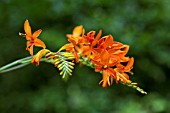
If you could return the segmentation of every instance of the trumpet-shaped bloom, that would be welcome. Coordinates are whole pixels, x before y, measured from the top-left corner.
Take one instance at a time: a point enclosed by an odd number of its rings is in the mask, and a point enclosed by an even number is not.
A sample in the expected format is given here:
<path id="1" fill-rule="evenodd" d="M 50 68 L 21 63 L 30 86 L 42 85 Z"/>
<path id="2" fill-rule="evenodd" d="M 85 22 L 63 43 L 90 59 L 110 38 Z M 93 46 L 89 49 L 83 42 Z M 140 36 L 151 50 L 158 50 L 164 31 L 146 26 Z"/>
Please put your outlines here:
<path id="1" fill-rule="evenodd" d="M 104 88 L 108 86 L 106 85 L 111 85 L 113 81 L 114 77 L 115 79 L 116 73 L 112 67 L 116 66 L 120 61 L 119 60 L 118 56 L 114 56 L 114 57 L 109 54 L 107 50 L 103 50 L 101 53 L 97 53 L 99 54 L 95 56 L 92 60 L 92 61 L 95 66 L 95 71 L 97 72 L 101 72 L 102 70 L 103 78 L 100 83 L 103 82 L 103 85 L 102 85 Z"/>
<path id="2" fill-rule="evenodd" d="M 46 44 L 45 46 L 44 42 L 37 38 L 40 34 L 42 31 L 41 29 L 40 29 L 36 31 L 32 34 L 31 28 L 29 23 L 27 19 L 24 24 L 24 29 L 26 34 L 23 35 L 27 37 L 25 38 L 29 41 L 27 41 L 27 45 L 26 50 L 28 50 L 32 56 L 33 54 L 33 46 L 36 46 L 41 47 L 45 49 L 46 48 Z"/>
<path id="3" fill-rule="evenodd" d="M 80 36 L 83 32 L 83 27 L 81 24 L 80 26 L 76 26 L 73 30 L 73 32 L 74 33 L 65 35 L 68 37 L 68 41 L 72 43 L 74 46 L 79 43 L 79 42 L 81 38 L 81 36 Z"/>
<path id="4" fill-rule="evenodd" d="M 102 33 L 102 30 L 100 30 L 98 34 L 97 34 L 95 38 L 95 31 L 91 31 L 88 33 L 86 34 L 88 35 L 83 35 L 83 37 L 81 38 L 83 38 L 81 43 L 79 47 L 79 52 L 83 55 L 81 56 L 90 58 L 93 51 L 94 51 L 94 47 L 95 47 Z"/>
<path id="5" fill-rule="evenodd" d="M 50 52 L 51 51 L 47 49 L 43 49 L 41 50 L 33 57 L 31 62 L 32 62 L 33 65 L 35 62 L 36 66 L 38 66 L 41 59 L 44 55 Z"/>
<path id="6" fill-rule="evenodd" d="M 79 56 L 77 50 L 76 51 L 77 45 L 80 41 L 82 37 L 81 38 L 81 34 L 82 34 L 84 30 L 82 25 L 81 25 L 79 26 L 78 26 L 73 29 L 73 33 L 71 34 L 67 34 L 66 36 L 68 37 L 68 41 L 71 43 L 67 44 L 66 44 L 60 48 L 58 52 L 59 52 L 65 49 L 67 52 L 72 52 L 74 54 L 76 62 L 79 62 Z"/>

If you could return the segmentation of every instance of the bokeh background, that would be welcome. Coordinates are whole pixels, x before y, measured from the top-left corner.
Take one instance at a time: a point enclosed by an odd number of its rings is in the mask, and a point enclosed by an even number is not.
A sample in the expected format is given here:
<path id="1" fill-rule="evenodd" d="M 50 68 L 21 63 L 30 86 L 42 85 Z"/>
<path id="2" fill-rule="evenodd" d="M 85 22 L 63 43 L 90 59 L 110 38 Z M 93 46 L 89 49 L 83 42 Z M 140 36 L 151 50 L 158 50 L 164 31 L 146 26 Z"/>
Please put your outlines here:
<path id="1" fill-rule="evenodd" d="M 133 68 L 134 75 L 130 77 L 132 81 L 137 82 L 139 86 L 147 91 L 148 95 L 143 95 L 133 89 L 119 84 L 103 89 L 98 83 L 102 77 L 99 73 L 95 73 L 93 69 L 83 66 L 76 66 L 72 76 L 67 82 L 63 81 L 57 69 L 50 64 L 42 63 L 37 67 L 34 65 L 30 65 L 23 68 L 8 73 L 0 74 L 0 113 L 170 113 L 170 84 L 169 80 L 170 62 L 170 0 L 43 0 L 39 1 L 33 0 L 0 0 L 0 66 L 2 66 L 13 61 L 30 55 L 25 49 L 26 39 L 17 35 L 20 32 L 24 32 L 23 25 L 25 19 L 28 19 L 34 31 L 41 28 L 43 31 L 40 37 L 46 44 L 49 49 L 56 52 L 61 46 L 67 42 L 66 33 L 72 33 L 73 28 L 78 25 L 83 25 L 87 32 L 91 30 L 96 30 L 103 29 L 103 35 L 113 34 L 115 40 L 130 45 L 129 56 L 134 56 L 135 60 L 134 70 Z"/>

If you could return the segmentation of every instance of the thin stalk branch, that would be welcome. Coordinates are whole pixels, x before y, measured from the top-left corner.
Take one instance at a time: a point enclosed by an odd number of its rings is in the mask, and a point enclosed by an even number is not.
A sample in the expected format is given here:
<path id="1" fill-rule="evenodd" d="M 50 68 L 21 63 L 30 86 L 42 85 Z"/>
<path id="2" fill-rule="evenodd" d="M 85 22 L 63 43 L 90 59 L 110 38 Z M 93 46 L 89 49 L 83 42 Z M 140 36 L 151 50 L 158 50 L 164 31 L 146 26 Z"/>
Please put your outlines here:
<path id="1" fill-rule="evenodd" d="M 26 57 L 15 61 L 8 64 L 4 66 L 0 67 L 0 74 L 3 73 L 4 73 L 18 69 L 28 65 L 29 64 L 30 64 L 33 57 L 34 56 L 28 56 L 30 57 Z M 51 63 L 54 61 L 50 60 L 45 59 L 47 58 L 43 58 L 39 61 L 49 62 L 47 63 Z"/>
<path id="2" fill-rule="evenodd" d="M 25 66 L 29 64 L 30 62 L 31 64 L 31 60 L 33 56 L 28 56 L 30 57 L 27 57 L 17 60 L 6 65 L 1 67 L 0 69 L 0 73 L 3 73 L 11 71 Z"/>
<path id="3" fill-rule="evenodd" d="M 18 69 L 23 67 L 31 63 L 24 63 L 26 64 L 22 64 L 9 68 L 8 68 L 4 70 L 0 71 L 0 73 L 4 73 Z"/>

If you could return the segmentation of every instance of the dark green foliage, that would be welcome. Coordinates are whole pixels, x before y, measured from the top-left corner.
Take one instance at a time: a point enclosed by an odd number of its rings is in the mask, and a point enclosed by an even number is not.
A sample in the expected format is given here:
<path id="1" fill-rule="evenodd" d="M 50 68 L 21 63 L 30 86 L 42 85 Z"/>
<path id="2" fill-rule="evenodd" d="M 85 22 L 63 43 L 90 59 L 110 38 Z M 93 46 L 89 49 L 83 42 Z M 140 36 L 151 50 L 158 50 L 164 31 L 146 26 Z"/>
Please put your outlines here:
<path id="1" fill-rule="evenodd" d="M 148 92 L 148 94 L 144 96 L 132 89 L 126 86 L 113 84 L 113 86 L 104 89 L 98 84 L 102 77 L 100 73 L 95 73 L 93 69 L 84 66 L 82 67 L 78 66 L 74 69 L 73 74 L 66 83 L 59 76 L 59 72 L 51 64 L 41 63 L 39 67 L 31 65 L 27 67 L 11 72 L 0 75 L 0 113 L 170 113 L 170 93 L 169 88 L 170 84 L 169 80 L 170 60 L 170 34 L 169 30 L 170 22 L 170 0 L 43 0 L 39 1 L 31 0 L 1 0 L 0 5 L 0 56 L 0 67 L 15 60 L 28 56 L 29 54 L 25 49 L 26 40 L 18 35 L 19 32 L 23 32 L 23 24 L 26 18 L 28 19 L 34 31 L 41 28 L 43 31 L 40 37 L 46 44 L 49 49 L 56 52 L 61 46 L 67 43 L 66 33 L 70 34 L 76 25 L 83 25 L 88 33 L 89 30 L 103 30 L 103 35 L 112 34 L 115 40 L 130 45 L 130 50 L 128 56 L 135 56 L 135 63 L 133 71 L 134 75 L 130 76 L 131 80 L 137 82 L 140 87 Z"/>

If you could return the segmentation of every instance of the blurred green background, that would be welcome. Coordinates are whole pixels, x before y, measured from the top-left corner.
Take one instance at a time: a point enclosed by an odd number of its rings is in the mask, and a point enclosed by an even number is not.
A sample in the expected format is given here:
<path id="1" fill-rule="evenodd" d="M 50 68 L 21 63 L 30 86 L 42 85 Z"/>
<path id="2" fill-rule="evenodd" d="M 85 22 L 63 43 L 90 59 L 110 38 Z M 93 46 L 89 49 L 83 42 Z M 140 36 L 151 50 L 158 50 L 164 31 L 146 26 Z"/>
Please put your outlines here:
<path id="1" fill-rule="evenodd" d="M 103 35 L 113 34 L 115 40 L 130 45 L 130 50 L 128 56 L 135 56 L 135 63 L 133 71 L 134 75 L 130 77 L 132 81 L 137 82 L 139 86 L 147 91 L 148 95 L 143 95 L 133 89 L 120 84 L 118 85 L 114 84 L 110 87 L 103 89 L 101 85 L 98 84 L 102 77 L 99 73 L 95 73 L 93 69 L 83 66 L 82 67 L 76 66 L 72 77 L 69 78 L 68 82 L 64 82 L 59 74 L 58 70 L 51 65 L 52 64 L 41 63 L 39 67 L 30 65 L 21 69 L 6 73 L 0 75 L 0 113 L 170 113 L 170 84 L 169 80 L 170 60 L 170 0 L 43 0 L 39 1 L 33 0 L 0 0 L 0 66 L 2 66 L 13 61 L 30 55 L 25 49 L 26 39 L 17 35 L 20 32 L 24 32 L 23 27 L 25 19 L 28 19 L 34 31 L 41 28 L 43 31 L 40 37 L 46 44 L 49 49 L 56 52 L 61 46 L 67 42 L 66 33 L 72 33 L 73 28 L 78 25 L 83 25 L 87 32 L 91 30 L 96 30 L 103 29 Z"/>

